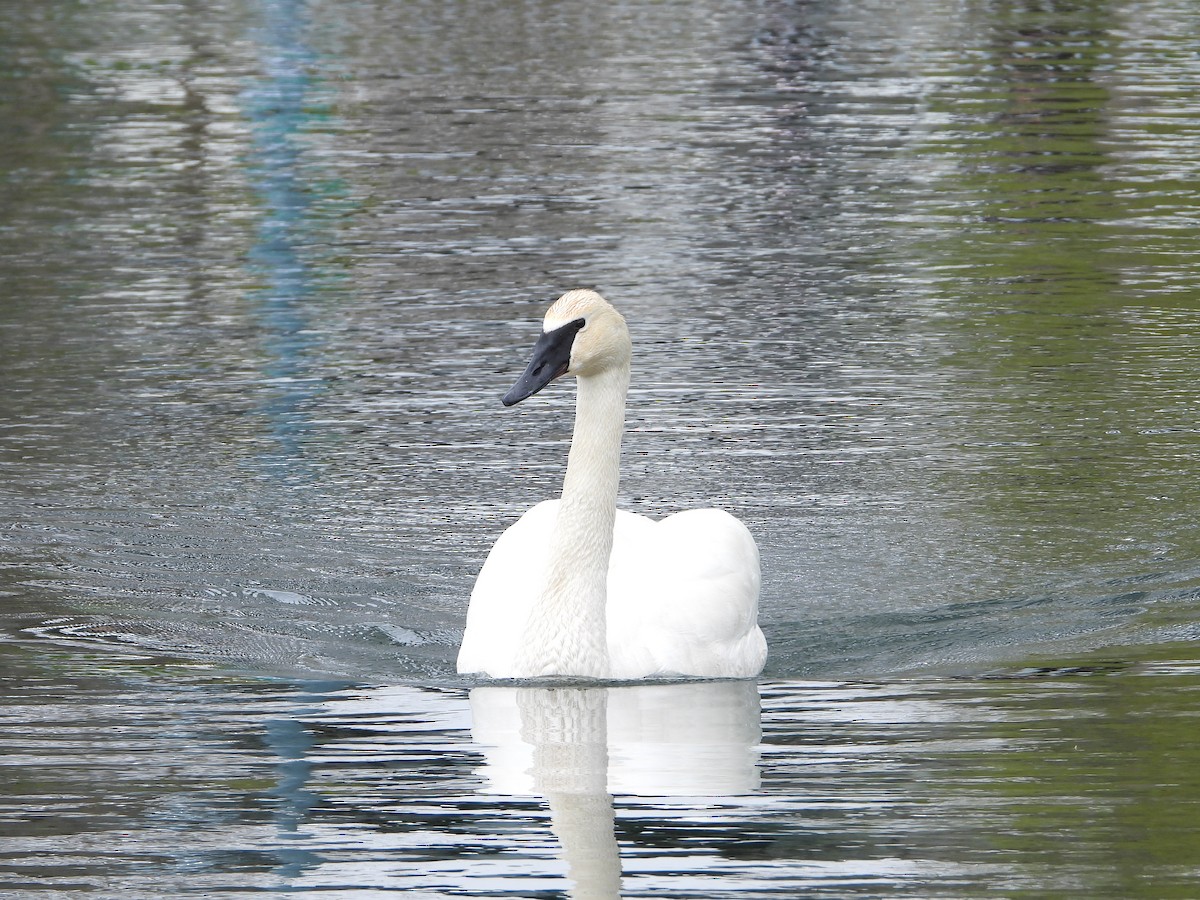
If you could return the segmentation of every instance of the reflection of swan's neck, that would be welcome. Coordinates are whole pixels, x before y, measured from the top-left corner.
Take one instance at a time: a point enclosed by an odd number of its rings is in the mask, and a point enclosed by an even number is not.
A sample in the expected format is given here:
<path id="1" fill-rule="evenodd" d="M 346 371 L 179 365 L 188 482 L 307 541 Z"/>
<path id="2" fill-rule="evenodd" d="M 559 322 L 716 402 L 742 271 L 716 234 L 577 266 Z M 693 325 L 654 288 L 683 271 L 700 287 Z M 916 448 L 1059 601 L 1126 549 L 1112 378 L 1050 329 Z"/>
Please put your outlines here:
<path id="1" fill-rule="evenodd" d="M 612 548 L 619 477 L 619 461 L 629 369 L 626 365 L 579 379 L 575 426 L 556 524 L 551 543 L 546 585 L 531 613 L 518 655 L 521 670 L 528 675 L 549 674 L 604 678 L 609 674 L 605 619 L 607 571 Z"/>
<path id="2" fill-rule="evenodd" d="M 532 771 L 535 789 L 545 796 L 550 809 L 552 830 L 559 839 L 573 886 L 569 893 L 573 900 L 615 900 L 619 897 L 621 874 L 619 852 L 614 833 L 614 807 L 607 789 L 608 761 L 607 746 L 606 689 L 527 689 L 516 696 L 521 714 L 521 737 L 534 747 Z"/>
<path id="3" fill-rule="evenodd" d="M 621 874 L 619 851 L 614 832 L 615 818 L 612 797 L 606 793 L 571 794 L 550 792 L 545 795 L 551 814 L 551 826 L 563 849 L 563 854 L 573 886 L 568 893 L 573 900 L 616 900 L 620 897 Z"/>

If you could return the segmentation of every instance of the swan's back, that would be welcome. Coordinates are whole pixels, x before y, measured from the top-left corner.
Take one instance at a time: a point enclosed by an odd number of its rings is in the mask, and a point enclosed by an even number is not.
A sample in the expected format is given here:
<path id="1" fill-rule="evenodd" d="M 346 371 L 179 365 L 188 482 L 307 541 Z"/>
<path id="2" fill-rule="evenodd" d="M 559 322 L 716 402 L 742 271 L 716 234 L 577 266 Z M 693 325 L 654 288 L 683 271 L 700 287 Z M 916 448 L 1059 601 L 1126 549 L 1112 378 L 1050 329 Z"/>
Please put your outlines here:
<path id="1" fill-rule="evenodd" d="M 737 518 L 717 508 L 679 512 L 658 522 L 627 513 L 628 518 L 641 520 L 636 527 L 622 526 L 620 512 L 608 585 L 608 642 L 614 678 L 675 674 L 721 677 L 752 677 L 760 672 L 766 657 L 766 642 L 757 624 L 760 570 L 758 549 L 747 528 Z"/>
<path id="2" fill-rule="evenodd" d="M 679 512 L 659 522 L 618 509 L 608 576 L 607 635 L 612 678 L 627 679 L 659 675 L 690 675 L 716 677 L 751 677 L 760 672 L 766 657 L 766 642 L 756 622 L 760 578 L 759 555 L 752 536 L 742 523 L 723 510 L 705 509 Z M 514 660 L 529 614 L 542 589 L 559 500 L 540 502 L 503 533 L 495 544 L 478 577 L 470 599 L 466 630 L 457 663 L 459 672 L 483 672 L 493 677 L 521 677 Z"/>

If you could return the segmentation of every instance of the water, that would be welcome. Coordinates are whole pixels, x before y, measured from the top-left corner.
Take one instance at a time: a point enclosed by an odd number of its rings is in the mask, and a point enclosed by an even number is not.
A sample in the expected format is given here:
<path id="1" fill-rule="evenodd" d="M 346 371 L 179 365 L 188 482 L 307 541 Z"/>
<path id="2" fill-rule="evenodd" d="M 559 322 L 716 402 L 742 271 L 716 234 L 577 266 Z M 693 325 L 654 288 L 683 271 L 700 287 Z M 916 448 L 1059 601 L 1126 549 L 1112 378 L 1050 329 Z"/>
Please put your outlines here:
<path id="1" fill-rule="evenodd" d="M 4 779 L 0 779 L 0 891 L 5 897 L 279 893 L 576 896 L 633 896 L 1195 897 L 1200 890 L 1195 740 L 1200 589 L 1197 507 L 1195 188 L 1200 175 L 1197 11 L 1187 3 L 853 3 L 381 4 L 287 0 L 49 5 L 15 0 L 0 10 L 0 663 Z M 452 672 L 470 582 L 498 530 L 560 481 L 573 392 L 562 385 L 511 411 L 497 401 L 521 368 L 546 303 L 570 286 L 599 286 L 629 318 L 636 346 L 621 505 L 651 515 L 713 502 L 737 512 L 758 536 L 764 562 L 763 622 L 772 653 L 758 691 L 719 685 L 484 693 Z"/>

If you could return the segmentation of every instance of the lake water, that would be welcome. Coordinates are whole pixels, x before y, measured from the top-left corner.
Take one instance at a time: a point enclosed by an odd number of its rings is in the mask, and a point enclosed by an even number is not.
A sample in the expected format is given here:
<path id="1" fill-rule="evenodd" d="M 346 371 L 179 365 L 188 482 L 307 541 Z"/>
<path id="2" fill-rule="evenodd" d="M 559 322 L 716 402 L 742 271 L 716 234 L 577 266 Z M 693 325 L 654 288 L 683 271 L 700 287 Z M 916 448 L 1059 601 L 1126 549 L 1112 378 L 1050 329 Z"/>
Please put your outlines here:
<path id="1" fill-rule="evenodd" d="M 0 10 L 0 895 L 6 898 L 413 894 L 420 897 L 1200 898 L 1200 349 L 1200 213 L 1200 8 L 1184 0 L 501 3 L 257 0 L 79 3 L 8 0 Z M 457 677 L 453 664 L 473 577 L 499 530 L 560 485 L 574 392 L 562 384 L 511 410 L 497 400 L 521 370 L 547 303 L 576 286 L 596 286 L 626 314 L 636 343 L 620 502 L 649 516 L 711 503 L 733 510 L 756 533 L 765 569 L 761 619 L 772 652 L 761 683 L 489 687 Z"/>

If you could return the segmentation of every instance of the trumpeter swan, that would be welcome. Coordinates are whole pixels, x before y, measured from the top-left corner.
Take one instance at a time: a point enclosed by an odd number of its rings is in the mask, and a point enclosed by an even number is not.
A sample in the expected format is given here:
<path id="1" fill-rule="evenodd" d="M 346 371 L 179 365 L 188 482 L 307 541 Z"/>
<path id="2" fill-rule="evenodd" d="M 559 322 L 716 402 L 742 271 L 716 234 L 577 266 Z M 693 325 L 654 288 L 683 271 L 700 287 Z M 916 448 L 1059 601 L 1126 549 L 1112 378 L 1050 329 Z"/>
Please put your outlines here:
<path id="1" fill-rule="evenodd" d="M 527 399 L 560 375 L 576 375 L 578 386 L 575 426 L 560 500 L 538 503 L 499 537 L 480 572 L 470 599 L 466 627 L 458 659 L 458 671 L 506 679 L 552 676 L 621 679 L 674 675 L 744 678 L 760 673 L 766 657 L 766 642 L 756 622 L 760 576 L 758 548 L 746 527 L 729 513 L 715 509 L 688 510 L 659 521 L 616 509 L 620 452 L 632 346 L 624 318 L 597 292 L 576 290 L 564 294 L 549 308 L 527 369 L 502 400 L 507 407 Z"/>

